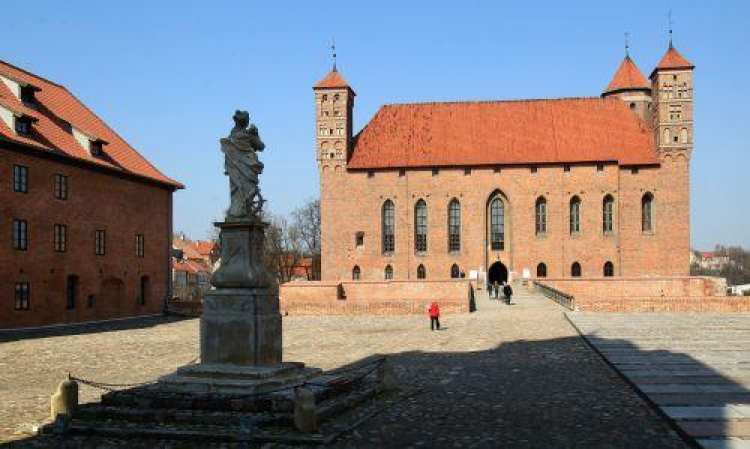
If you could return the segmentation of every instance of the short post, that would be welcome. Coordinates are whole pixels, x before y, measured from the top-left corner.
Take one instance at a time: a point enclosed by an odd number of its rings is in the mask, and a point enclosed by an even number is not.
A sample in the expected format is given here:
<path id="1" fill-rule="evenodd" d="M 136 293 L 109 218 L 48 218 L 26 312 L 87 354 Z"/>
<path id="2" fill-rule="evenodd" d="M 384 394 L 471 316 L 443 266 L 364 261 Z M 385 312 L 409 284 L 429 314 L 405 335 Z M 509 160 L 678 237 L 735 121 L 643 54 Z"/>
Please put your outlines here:
<path id="1" fill-rule="evenodd" d="M 393 390 L 398 389 L 398 382 L 392 364 L 387 357 L 378 365 L 377 373 L 378 381 L 385 390 Z"/>
<path id="2" fill-rule="evenodd" d="M 300 431 L 306 433 L 314 433 L 318 431 L 317 420 L 317 412 L 315 402 L 315 394 L 309 388 L 301 387 L 297 387 L 294 393 L 294 423 L 296 428 Z"/>
<path id="3" fill-rule="evenodd" d="M 75 380 L 67 379 L 60 383 L 56 391 L 51 397 L 51 418 L 53 421 L 57 419 L 60 414 L 70 419 L 78 404 L 78 384 Z"/>

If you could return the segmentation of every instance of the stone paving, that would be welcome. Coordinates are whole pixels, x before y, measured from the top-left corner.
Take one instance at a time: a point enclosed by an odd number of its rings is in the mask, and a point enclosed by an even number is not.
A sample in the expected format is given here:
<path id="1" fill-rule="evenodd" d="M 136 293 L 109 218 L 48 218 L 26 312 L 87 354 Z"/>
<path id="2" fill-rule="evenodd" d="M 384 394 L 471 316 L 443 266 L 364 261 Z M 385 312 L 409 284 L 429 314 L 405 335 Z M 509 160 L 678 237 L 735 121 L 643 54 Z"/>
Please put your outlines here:
<path id="1" fill-rule="evenodd" d="M 430 332 L 427 316 L 369 317 L 284 317 L 285 357 L 328 370 L 356 362 L 374 354 L 387 354 L 393 360 L 401 382 L 422 392 L 390 407 L 336 441 L 340 447 L 499 447 L 685 447 L 684 441 L 584 342 L 565 318 L 564 309 L 538 295 L 519 295 L 515 305 L 509 306 L 479 297 L 476 313 L 441 317 L 442 331 Z M 191 360 L 197 353 L 198 320 L 167 322 L 161 320 L 137 328 L 116 328 L 104 332 L 25 339 L 0 343 L 0 440 L 24 438 L 33 423 L 44 419 L 48 412 L 48 396 L 68 371 L 80 377 L 116 383 L 140 382 L 155 378 Z M 98 391 L 82 386 L 82 400 L 96 400 Z"/>
<path id="2" fill-rule="evenodd" d="M 750 448 L 750 314 L 623 314 L 569 313 L 568 316 L 590 343 L 618 370 L 683 430 L 702 446 L 709 448 Z"/>

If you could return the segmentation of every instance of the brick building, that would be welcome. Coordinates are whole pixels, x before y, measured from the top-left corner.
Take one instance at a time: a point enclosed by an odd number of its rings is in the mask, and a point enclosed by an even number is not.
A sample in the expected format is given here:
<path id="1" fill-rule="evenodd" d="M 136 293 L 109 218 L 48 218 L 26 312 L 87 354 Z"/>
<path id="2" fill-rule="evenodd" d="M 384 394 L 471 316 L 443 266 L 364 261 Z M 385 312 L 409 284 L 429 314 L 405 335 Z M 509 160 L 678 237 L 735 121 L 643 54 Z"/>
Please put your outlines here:
<path id="1" fill-rule="evenodd" d="M 358 134 L 351 132 L 355 91 L 335 68 L 314 86 L 317 160 L 320 171 L 322 228 L 322 280 L 443 279 L 465 275 L 498 282 L 514 277 L 580 277 L 687 276 L 689 272 L 689 164 L 693 143 L 693 66 L 671 44 L 647 81 L 628 54 L 600 97 L 505 101 L 446 102 L 384 105 Z"/>
<path id="2" fill-rule="evenodd" d="M 172 193 L 183 186 L 160 172 L 64 87 L 4 62 L 0 62 L 0 230 L 0 329 L 92 321 L 160 313 L 169 294 L 171 262 Z"/>

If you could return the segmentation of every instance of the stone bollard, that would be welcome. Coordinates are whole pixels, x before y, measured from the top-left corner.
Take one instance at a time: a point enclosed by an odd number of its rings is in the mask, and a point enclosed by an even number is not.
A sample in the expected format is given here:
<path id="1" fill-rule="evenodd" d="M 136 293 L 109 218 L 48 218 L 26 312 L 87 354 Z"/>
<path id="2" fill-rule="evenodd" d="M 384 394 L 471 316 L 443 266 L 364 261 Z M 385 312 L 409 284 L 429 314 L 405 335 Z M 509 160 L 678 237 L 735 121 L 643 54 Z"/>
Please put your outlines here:
<path id="1" fill-rule="evenodd" d="M 314 433 L 318 431 L 317 422 L 317 412 L 315 402 L 315 395 L 310 389 L 302 387 L 295 388 L 294 409 L 294 423 L 296 428 L 300 431 L 306 433 Z"/>
<path id="2" fill-rule="evenodd" d="M 393 366 L 387 357 L 382 363 L 378 366 L 377 373 L 378 382 L 383 386 L 385 390 L 393 390 L 398 389 L 398 382 L 394 371 Z"/>
<path id="3" fill-rule="evenodd" d="M 78 384 L 76 381 L 68 379 L 60 383 L 55 393 L 51 397 L 51 418 L 53 421 L 57 419 L 58 415 L 65 415 L 69 420 L 78 405 Z"/>

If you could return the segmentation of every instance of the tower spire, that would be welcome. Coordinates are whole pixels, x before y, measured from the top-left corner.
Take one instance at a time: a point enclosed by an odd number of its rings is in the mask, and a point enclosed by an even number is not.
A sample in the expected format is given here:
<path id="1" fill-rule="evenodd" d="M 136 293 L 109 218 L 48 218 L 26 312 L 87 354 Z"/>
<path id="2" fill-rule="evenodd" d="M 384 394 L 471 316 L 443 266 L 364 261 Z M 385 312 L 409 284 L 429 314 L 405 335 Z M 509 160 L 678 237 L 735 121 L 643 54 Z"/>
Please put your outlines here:
<path id="1" fill-rule="evenodd" d="M 625 39 L 625 53 L 626 57 L 629 57 L 629 33 L 627 32 L 624 33 Z"/>
<path id="2" fill-rule="evenodd" d="M 668 18 L 669 46 L 670 49 L 674 48 L 673 45 L 673 26 L 672 15 L 672 11 L 670 10 L 668 14 Z"/>
<path id="3" fill-rule="evenodd" d="M 332 71 L 337 72 L 336 58 L 335 39 L 335 37 L 332 41 L 331 49 L 332 51 L 332 56 L 333 66 Z"/>

